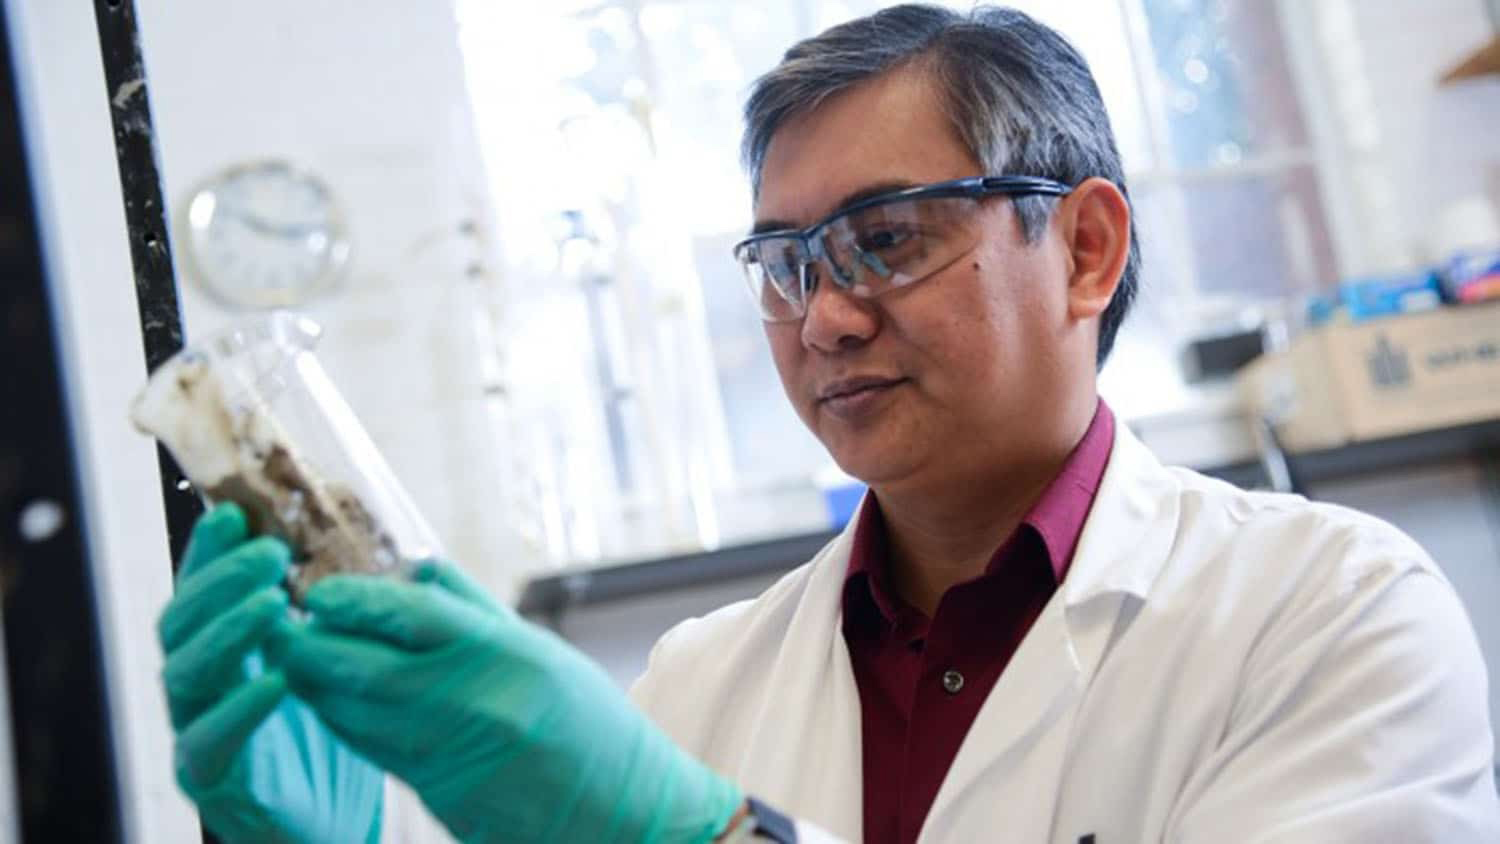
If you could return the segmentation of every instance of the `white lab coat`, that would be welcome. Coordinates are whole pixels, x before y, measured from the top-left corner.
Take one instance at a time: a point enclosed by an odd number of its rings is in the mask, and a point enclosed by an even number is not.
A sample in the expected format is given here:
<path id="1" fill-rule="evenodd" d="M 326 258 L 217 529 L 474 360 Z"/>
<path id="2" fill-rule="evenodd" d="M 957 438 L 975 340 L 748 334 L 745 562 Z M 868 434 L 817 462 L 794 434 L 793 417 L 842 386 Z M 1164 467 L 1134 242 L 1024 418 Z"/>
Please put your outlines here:
<path id="1" fill-rule="evenodd" d="M 1397 529 L 1369 516 L 1291 496 L 1247 492 L 1189 471 L 1163 467 L 1122 425 L 1068 574 L 986 699 L 927 815 L 918 841 L 927 842 L 1097 842 L 1500 842 L 1486 673 L 1472 628 L 1454 591 L 1424 552 Z M 862 837 L 861 705 L 841 627 L 841 595 L 852 535 L 847 529 L 816 556 L 756 598 L 680 624 L 660 640 L 631 695 L 677 742 L 757 796 L 797 817 L 806 841 L 826 832 L 856 842 Z"/>

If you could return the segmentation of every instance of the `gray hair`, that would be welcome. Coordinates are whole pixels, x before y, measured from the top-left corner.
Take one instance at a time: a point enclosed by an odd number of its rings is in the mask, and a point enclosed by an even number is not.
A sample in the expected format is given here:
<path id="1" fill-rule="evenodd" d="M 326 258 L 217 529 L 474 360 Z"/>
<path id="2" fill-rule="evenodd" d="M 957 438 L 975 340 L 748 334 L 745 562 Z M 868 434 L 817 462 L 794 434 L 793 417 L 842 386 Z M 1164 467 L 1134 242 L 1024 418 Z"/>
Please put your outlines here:
<path id="1" fill-rule="evenodd" d="M 788 119 L 815 109 L 823 100 L 860 82 L 901 67 L 911 66 L 930 74 L 940 88 L 945 108 L 960 137 L 988 175 L 1015 174 L 1042 176 L 1074 185 L 1090 177 L 1104 177 L 1126 192 L 1123 169 L 1103 101 L 1086 61 L 1059 33 L 1014 9 L 981 6 L 966 15 L 932 5 L 904 4 L 838 25 L 791 47 L 778 65 L 756 81 L 746 104 L 742 158 L 758 196 L 765 157 L 773 135 Z M 1132 214 L 1129 255 L 1115 296 L 1101 317 L 1097 362 L 1102 368 L 1137 291 L 1141 257 Z M 1025 239 L 1032 243 L 1043 231 L 1056 199 L 1031 195 L 1013 200 Z"/>

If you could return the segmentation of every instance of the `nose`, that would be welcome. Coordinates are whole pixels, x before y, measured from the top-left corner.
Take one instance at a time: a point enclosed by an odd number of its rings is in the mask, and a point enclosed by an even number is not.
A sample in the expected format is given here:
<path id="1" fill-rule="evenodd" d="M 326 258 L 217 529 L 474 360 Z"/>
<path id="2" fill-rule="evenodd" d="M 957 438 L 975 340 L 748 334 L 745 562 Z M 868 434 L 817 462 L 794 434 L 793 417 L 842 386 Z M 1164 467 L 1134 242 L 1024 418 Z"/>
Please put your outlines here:
<path id="1" fill-rule="evenodd" d="M 801 337 L 805 347 L 828 353 L 851 350 L 867 343 L 878 333 L 880 325 L 878 307 L 871 301 L 854 296 L 851 292 L 829 281 L 828 269 L 819 262 L 813 262 L 804 269 L 808 274 L 808 291 L 806 295 L 806 312 L 803 320 Z"/>

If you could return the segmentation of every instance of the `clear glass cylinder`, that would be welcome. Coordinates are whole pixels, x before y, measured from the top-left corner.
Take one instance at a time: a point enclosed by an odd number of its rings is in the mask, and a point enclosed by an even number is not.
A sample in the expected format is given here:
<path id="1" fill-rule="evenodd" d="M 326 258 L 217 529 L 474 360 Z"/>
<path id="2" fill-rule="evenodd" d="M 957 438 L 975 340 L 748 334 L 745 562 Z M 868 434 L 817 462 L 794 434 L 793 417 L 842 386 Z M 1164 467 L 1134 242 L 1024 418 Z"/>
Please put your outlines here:
<path id="1" fill-rule="evenodd" d="M 139 429 L 159 439 L 178 462 L 187 478 L 211 501 L 234 501 L 244 509 L 253 532 L 280 536 L 295 550 L 289 586 L 295 601 L 318 579 L 333 573 L 403 574 L 410 563 L 442 553 L 436 537 L 312 352 L 322 331 L 313 321 L 285 311 L 251 318 L 180 352 L 156 370 L 131 406 L 131 419 Z"/>

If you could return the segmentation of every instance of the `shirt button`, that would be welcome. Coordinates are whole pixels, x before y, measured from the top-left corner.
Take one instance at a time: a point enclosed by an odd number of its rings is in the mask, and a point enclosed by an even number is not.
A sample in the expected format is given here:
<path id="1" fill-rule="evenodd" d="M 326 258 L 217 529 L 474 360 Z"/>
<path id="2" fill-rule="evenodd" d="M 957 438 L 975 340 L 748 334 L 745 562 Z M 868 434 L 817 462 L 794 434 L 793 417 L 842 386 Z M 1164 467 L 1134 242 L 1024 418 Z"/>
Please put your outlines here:
<path id="1" fill-rule="evenodd" d="M 957 694 L 963 688 L 965 680 L 962 674 L 956 670 L 951 669 L 944 672 L 941 679 L 944 690 L 951 695 Z"/>

